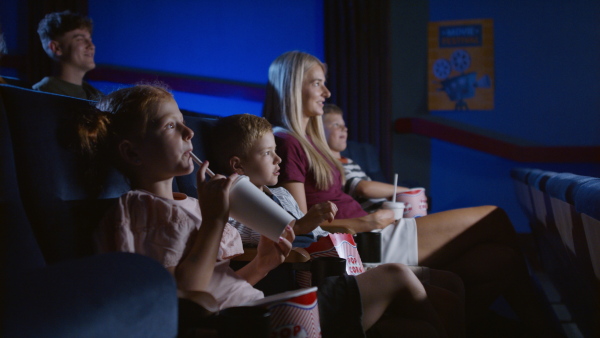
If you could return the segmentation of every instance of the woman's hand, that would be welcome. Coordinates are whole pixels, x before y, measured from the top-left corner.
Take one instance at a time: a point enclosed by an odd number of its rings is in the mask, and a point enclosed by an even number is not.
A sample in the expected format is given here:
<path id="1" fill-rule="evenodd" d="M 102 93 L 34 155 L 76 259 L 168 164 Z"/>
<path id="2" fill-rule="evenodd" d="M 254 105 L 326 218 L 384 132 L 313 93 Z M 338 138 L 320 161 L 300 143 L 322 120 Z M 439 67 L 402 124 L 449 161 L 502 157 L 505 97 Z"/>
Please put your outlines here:
<path id="1" fill-rule="evenodd" d="M 300 219 L 295 222 L 294 229 L 294 234 L 297 235 L 306 234 L 311 232 L 318 226 L 327 220 L 330 224 L 333 220 L 338 210 L 336 205 L 332 202 L 328 201 L 328 202 L 319 203 L 311 207 L 306 215 Z"/>
<path id="2" fill-rule="evenodd" d="M 197 173 L 197 189 L 200 206 L 203 219 L 208 219 L 219 220 L 223 222 L 227 222 L 229 215 L 229 211 L 230 207 L 229 202 L 229 191 L 232 184 L 236 179 L 238 175 L 237 174 L 233 174 L 227 177 L 218 174 L 207 180 L 206 177 L 206 171 L 208 167 L 208 161 L 204 161 Z"/>
<path id="3" fill-rule="evenodd" d="M 370 214 L 362 217 L 367 223 L 369 231 L 377 229 L 382 229 L 386 227 L 395 222 L 394 211 L 390 209 L 380 209 Z"/>

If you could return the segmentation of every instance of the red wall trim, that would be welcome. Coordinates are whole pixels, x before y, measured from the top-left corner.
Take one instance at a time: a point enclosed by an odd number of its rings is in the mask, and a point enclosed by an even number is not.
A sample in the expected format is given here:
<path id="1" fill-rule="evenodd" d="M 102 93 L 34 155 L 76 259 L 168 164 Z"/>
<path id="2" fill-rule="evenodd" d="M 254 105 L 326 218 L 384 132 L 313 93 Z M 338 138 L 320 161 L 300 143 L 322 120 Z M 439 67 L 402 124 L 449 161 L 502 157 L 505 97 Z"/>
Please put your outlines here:
<path id="1" fill-rule="evenodd" d="M 395 131 L 398 133 L 412 133 L 441 140 L 512 160 L 520 162 L 568 163 L 600 163 L 600 146 L 534 146 L 522 145 L 487 136 L 450 126 L 443 123 L 422 118 L 400 118 L 395 121 Z"/>

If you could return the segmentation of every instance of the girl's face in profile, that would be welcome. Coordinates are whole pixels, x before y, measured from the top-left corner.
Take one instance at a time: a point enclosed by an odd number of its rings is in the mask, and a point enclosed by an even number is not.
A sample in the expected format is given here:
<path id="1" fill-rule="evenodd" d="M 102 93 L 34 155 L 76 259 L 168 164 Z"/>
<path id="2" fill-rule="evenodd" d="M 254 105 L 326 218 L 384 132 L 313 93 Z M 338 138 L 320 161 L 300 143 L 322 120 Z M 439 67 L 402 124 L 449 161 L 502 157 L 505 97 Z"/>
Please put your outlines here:
<path id="1" fill-rule="evenodd" d="M 192 152 L 193 148 L 191 141 L 194 134 L 192 130 L 186 126 L 181 113 L 176 102 L 172 99 L 165 99 L 161 103 L 155 116 L 148 124 L 148 129 L 142 141 L 138 142 L 140 161 L 144 168 L 144 175 L 150 175 L 155 179 L 161 180 L 188 174 L 192 172 L 194 167 L 190 153 Z"/>
<path id="2" fill-rule="evenodd" d="M 320 116 L 324 114 L 323 107 L 326 99 L 332 95 L 325 85 L 325 76 L 323 68 L 318 64 L 314 64 L 305 74 L 302 86 L 302 106 L 304 117 Z"/>

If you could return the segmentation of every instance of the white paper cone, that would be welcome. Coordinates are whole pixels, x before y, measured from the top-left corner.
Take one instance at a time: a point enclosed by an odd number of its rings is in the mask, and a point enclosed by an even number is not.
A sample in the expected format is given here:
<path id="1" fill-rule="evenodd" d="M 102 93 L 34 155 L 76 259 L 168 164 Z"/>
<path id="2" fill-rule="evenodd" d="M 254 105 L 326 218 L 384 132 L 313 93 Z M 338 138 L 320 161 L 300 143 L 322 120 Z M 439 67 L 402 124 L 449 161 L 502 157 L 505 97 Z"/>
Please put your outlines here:
<path id="1" fill-rule="evenodd" d="M 230 204 L 230 217 L 231 217 L 272 240 L 278 242 L 281 235 L 287 225 L 293 226 L 295 219 L 286 211 L 252 183 L 247 176 L 240 175 L 233 184 L 229 194 Z"/>

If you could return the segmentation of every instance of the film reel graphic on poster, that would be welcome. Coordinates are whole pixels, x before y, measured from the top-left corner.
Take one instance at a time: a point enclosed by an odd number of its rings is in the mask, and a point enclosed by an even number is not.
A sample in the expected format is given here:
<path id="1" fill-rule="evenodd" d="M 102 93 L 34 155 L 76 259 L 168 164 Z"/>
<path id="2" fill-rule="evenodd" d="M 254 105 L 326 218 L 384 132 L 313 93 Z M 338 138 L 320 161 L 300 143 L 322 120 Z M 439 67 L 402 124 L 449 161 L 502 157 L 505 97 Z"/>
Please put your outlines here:
<path id="1" fill-rule="evenodd" d="M 449 60 L 441 58 L 434 62 L 432 71 L 435 77 L 440 80 L 439 83 L 442 87 L 437 90 L 445 92 L 450 100 L 455 102 L 455 110 L 470 110 L 465 99 L 475 97 L 475 88 L 489 88 L 491 85 L 491 80 L 488 75 L 484 75 L 478 80 L 476 80 L 477 72 L 464 73 L 471 65 L 471 56 L 465 49 L 457 49 L 452 54 Z M 460 75 L 451 76 L 453 70 Z"/>
<path id="2" fill-rule="evenodd" d="M 467 20 L 456 20 L 428 22 L 428 70 L 427 75 L 428 109 L 432 111 L 448 112 L 469 111 L 482 111 L 494 109 L 494 40 L 493 19 L 471 19 Z"/>

